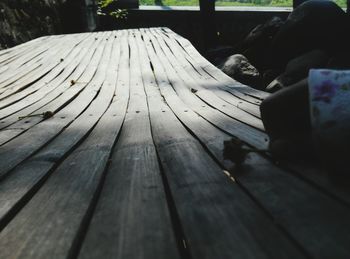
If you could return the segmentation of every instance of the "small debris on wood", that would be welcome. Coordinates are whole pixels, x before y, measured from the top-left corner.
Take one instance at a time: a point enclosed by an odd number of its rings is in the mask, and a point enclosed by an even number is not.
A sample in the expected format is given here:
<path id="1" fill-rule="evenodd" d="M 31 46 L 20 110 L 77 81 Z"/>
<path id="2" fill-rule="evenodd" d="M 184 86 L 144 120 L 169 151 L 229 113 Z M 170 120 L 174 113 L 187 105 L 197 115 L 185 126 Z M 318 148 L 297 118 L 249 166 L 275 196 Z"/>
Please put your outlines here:
<path id="1" fill-rule="evenodd" d="M 238 166 L 245 162 L 248 153 L 252 152 L 259 153 L 266 153 L 267 151 L 268 150 L 263 150 L 252 148 L 250 148 L 244 147 L 244 143 L 239 139 L 235 138 L 230 139 L 232 140 L 224 141 L 224 148 L 223 155 L 224 159 L 226 159 L 230 160 L 236 164 Z"/>
<path id="2" fill-rule="evenodd" d="M 236 181 L 234 177 L 229 171 L 223 170 L 224 174 L 230 178 L 233 182 L 237 182 Z"/>
<path id="3" fill-rule="evenodd" d="M 194 93 L 195 93 L 199 90 L 192 88 L 191 88 L 191 92 Z"/>
<path id="4" fill-rule="evenodd" d="M 82 82 L 74 80 L 72 80 L 70 81 L 71 85 L 72 86 L 76 84 L 88 84 L 88 82 Z M 96 92 L 98 91 L 97 89 Z"/>
<path id="5" fill-rule="evenodd" d="M 54 113 L 51 111 L 47 111 L 42 114 L 42 115 L 45 120 L 54 116 Z"/>
<path id="6" fill-rule="evenodd" d="M 224 159 L 226 159 L 230 160 L 236 164 L 236 165 L 240 165 L 245 161 L 246 157 L 249 152 L 244 147 L 243 149 L 243 144 L 244 144 L 240 139 L 236 139 L 232 138 L 232 139 L 228 141 L 224 141 L 224 148 L 223 155 Z"/>
<path id="7" fill-rule="evenodd" d="M 65 60 L 62 58 L 61 57 L 60 62 L 63 62 Z"/>
<path id="8" fill-rule="evenodd" d="M 50 111 L 46 111 L 46 112 L 38 114 L 30 114 L 25 116 L 21 116 L 17 118 L 20 120 L 21 120 L 25 118 L 32 117 L 42 116 L 45 120 L 50 118 L 54 116 L 54 112 Z"/>

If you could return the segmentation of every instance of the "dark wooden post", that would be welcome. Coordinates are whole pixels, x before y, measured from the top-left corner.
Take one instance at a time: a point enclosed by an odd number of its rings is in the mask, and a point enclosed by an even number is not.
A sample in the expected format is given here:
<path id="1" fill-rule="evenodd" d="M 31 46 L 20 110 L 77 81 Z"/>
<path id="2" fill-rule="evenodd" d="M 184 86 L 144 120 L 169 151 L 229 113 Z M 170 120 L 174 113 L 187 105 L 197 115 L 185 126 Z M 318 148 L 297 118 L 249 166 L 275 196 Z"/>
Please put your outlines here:
<path id="1" fill-rule="evenodd" d="M 85 6 L 84 10 L 85 16 L 85 31 L 93 31 L 97 29 L 98 22 L 97 15 L 97 4 L 95 0 L 85 0 Z"/>
<path id="2" fill-rule="evenodd" d="M 202 26 L 203 34 L 204 45 L 206 49 L 210 48 L 215 46 L 217 42 L 217 34 L 215 16 L 215 0 L 199 0 L 201 21 Z"/>
<path id="3" fill-rule="evenodd" d="M 85 31 L 85 23 L 84 4 L 83 0 L 67 0 L 62 4 L 60 14 L 62 22 L 63 32 L 66 33 L 75 33 Z"/>

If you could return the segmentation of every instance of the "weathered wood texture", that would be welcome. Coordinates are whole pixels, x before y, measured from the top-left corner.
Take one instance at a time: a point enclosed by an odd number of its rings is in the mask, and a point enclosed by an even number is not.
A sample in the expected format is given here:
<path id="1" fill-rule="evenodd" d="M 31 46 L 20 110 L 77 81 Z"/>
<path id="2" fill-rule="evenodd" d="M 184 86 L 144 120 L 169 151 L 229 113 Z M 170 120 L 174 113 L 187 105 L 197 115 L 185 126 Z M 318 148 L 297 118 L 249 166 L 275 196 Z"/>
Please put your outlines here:
<path id="1" fill-rule="evenodd" d="M 123 259 L 146 258 L 190 258 L 197 259 L 208 258 L 268 259 L 297 258 L 342 259 L 350 258 L 350 191 L 329 180 L 325 172 L 313 164 L 275 164 L 270 156 L 250 155 L 243 166 L 237 167 L 223 158 L 224 141 L 234 137 L 239 138 L 247 145 L 259 148 L 267 148 L 268 139 L 260 119 L 259 104 L 268 95 L 234 81 L 203 58 L 188 41 L 165 27 L 45 37 L 0 52 L 0 258 L 119 258 Z M 51 110 L 55 116 L 46 119 L 40 114 Z"/>

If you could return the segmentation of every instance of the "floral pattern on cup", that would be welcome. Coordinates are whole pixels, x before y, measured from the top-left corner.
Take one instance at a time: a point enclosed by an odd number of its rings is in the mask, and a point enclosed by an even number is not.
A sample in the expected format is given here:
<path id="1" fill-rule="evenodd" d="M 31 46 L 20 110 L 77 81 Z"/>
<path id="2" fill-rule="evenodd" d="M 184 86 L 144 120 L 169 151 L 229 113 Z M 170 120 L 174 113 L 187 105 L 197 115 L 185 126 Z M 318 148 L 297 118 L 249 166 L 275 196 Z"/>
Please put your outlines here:
<path id="1" fill-rule="evenodd" d="M 335 84 L 330 80 L 326 80 L 315 86 L 313 90 L 314 90 L 314 94 L 313 99 L 315 101 L 322 101 L 326 103 L 330 103 L 333 97 L 334 97 L 339 86 L 336 84 Z"/>
<path id="2" fill-rule="evenodd" d="M 308 81 L 309 87 L 309 94 L 310 106 L 311 122 L 314 136 L 323 142 L 338 146 L 350 144 L 350 71 L 340 70 L 310 69 Z"/>

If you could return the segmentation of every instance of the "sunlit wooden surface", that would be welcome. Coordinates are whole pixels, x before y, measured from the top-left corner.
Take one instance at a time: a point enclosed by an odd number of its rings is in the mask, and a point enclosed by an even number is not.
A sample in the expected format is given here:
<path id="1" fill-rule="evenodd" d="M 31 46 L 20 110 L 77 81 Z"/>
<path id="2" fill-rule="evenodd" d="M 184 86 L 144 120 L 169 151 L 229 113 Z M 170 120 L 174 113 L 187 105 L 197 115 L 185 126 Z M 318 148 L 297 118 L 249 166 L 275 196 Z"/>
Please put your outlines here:
<path id="1" fill-rule="evenodd" d="M 332 181 L 327 173 L 315 164 L 275 163 L 269 155 L 251 154 L 241 167 L 235 167 L 233 163 L 223 158 L 224 141 L 235 137 L 252 147 L 266 150 L 268 142 L 260 117 L 259 104 L 268 95 L 232 80 L 204 59 L 187 40 L 166 28 L 154 28 L 53 36 L 41 38 L 0 52 L 0 258 L 76 258 L 169 259 L 173 258 L 250 259 L 316 258 L 343 259 L 350 258 L 350 190 Z"/>

